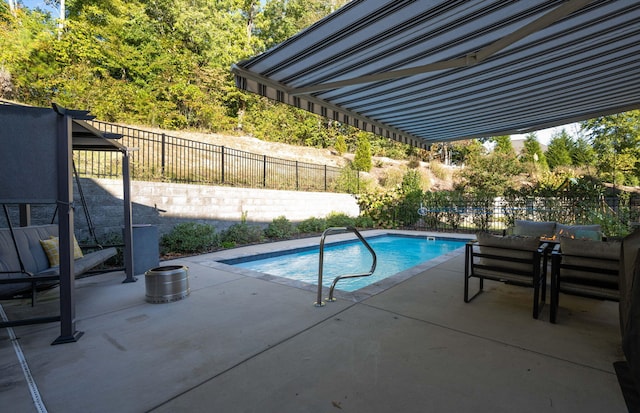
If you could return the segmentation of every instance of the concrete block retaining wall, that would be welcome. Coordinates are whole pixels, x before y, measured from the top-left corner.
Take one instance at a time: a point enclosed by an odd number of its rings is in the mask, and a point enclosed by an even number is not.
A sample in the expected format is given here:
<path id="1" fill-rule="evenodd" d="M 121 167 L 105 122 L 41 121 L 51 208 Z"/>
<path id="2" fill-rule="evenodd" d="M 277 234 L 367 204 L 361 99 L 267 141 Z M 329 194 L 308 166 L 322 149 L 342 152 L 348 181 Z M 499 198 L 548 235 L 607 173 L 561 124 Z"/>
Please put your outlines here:
<path id="1" fill-rule="evenodd" d="M 219 232 L 241 221 L 244 213 L 248 223 L 257 223 L 265 226 L 276 217 L 283 216 L 294 222 L 301 221 L 310 217 L 324 217 L 332 212 L 340 212 L 354 217 L 359 215 L 359 208 L 353 195 L 346 194 L 288 191 L 168 183 L 160 183 L 133 181 L 131 184 L 133 224 L 150 224 L 158 226 L 160 234 L 170 231 L 178 222 L 196 222 L 212 224 Z M 81 178 L 81 184 L 88 206 L 89 212 L 99 240 L 111 233 L 120 233 L 124 224 L 123 209 L 123 189 L 121 180 Z M 77 188 L 75 188 L 75 226 L 78 239 L 89 239 L 88 227 L 81 204 Z M 54 213 L 53 206 L 34 206 L 32 208 L 32 224 L 49 223 Z M 16 226 L 18 221 L 17 216 L 11 220 Z"/>

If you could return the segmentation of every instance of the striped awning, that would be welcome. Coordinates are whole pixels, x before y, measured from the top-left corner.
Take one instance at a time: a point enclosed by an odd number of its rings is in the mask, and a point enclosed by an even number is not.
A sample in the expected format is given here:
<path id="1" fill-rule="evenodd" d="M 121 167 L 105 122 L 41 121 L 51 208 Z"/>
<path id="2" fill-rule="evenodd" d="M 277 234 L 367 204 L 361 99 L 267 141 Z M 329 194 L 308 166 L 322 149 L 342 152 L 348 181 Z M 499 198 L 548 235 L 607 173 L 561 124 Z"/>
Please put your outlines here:
<path id="1" fill-rule="evenodd" d="M 640 1 L 548 0 L 501 1 L 353 0 L 342 8 L 284 42 L 260 55 L 238 63 L 232 67 L 239 88 L 402 142 L 424 148 L 435 142 L 524 133 L 633 109 L 640 108 Z"/>

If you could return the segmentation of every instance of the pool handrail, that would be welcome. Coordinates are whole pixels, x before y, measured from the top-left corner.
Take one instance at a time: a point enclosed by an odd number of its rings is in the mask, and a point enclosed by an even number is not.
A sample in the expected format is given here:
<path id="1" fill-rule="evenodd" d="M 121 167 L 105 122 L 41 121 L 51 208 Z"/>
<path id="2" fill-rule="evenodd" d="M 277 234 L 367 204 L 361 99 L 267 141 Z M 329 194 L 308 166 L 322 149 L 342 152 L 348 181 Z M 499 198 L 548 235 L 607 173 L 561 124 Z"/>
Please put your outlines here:
<path id="1" fill-rule="evenodd" d="M 353 232 L 368 250 L 372 254 L 373 261 L 369 272 L 354 274 L 347 274 L 337 276 L 332 283 L 327 300 L 331 302 L 337 300 L 332 296 L 337 282 L 343 279 L 370 276 L 375 270 L 377 263 L 377 257 L 375 252 L 365 239 L 355 227 L 330 227 L 325 230 L 321 236 L 319 254 L 318 288 L 317 293 L 317 301 L 313 304 L 317 307 L 321 307 L 325 305 L 324 301 L 322 301 L 322 283 L 323 275 L 324 253 L 324 248 L 326 236 L 332 233 L 338 233 Z"/>

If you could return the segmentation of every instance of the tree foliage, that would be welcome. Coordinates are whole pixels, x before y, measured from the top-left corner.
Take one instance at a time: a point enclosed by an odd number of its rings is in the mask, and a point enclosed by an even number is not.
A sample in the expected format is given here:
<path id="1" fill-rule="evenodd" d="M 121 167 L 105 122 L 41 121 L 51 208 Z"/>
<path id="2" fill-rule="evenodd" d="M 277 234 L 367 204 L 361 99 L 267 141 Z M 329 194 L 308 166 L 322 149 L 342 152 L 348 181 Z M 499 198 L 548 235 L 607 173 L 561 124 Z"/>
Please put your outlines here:
<path id="1" fill-rule="evenodd" d="M 596 157 L 596 163 L 602 179 L 614 183 L 632 185 L 637 185 L 640 181 L 640 109 L 613 115 L 595 118 L 581 123 L 582 130 L 587 133 L 591 140 Z"/>
<path id="2" fill-rule="evenodd" d="M 475 144 L 475 149 L 468 155 L 466 166 L 461 173 L 462 182 L 458 185 L 460 190 L 464 189 L 466 192 L 489 197 L 501 195 L 506 189 L 513 186 L 515 177 L 523 171 L 522 166 L 518 160 L 509 137 L 508 136 L 493 138 L 496 144 L 493 151 L 487 155 L 483 153 L 482 147 L 479 143 Z"/>
<path id="3" fill-rule="evenodd" d="M 536 137 L 535 133 L 531 133 L 526 136 L 522 153 L 521 152 L 520 158 L 521 162 L 527 163 L 535 165 L 536 169 L 539 169 L 543 171 L 548 169 L 548 166 L 545 154 L 543 152 L 541 146 Z"/>
<path id="4" fill-rule="evenodd" d="M 366 132 L 358 132 L 357 137 L 357 147 L 355 153 L 353 164 L 355 169 L 359 171 L 370 171 L 372 167 L 371 150 L 371 146 Z"/>
<path id="5" fill-rule="evenodd" d="M 562 166 L 570 166 L 573 164 L 571 156 L 573 145 L 571 138 L 563 128 L 560 133 L 554 135 L 550 141 L 545 155 L 549 166 L 552 170 Z"/>
<path id="6" fill-rule="evenodd" d="M 265 2 L 254 0 L 67 0 L 67 17 L 64 30 L 59 37 L 55 16 L 21 7 L 14 17 L 4 2 L 0 12 L 0 65 L 4 79 L 10 78 L 12 83 L 11 98 L 30 104 L 48 106 L 53 101 L 68 107 L 89 110 L 100 119 L 168 128 L 187 128 L 230 132 L 239 127 L 270 139 L 273 133 L 275 140 L 324 147 L 332 145 L 326 122 L 320 122 L 316 116 L 290 108 L 284 109 L 236 89 L 230 70 L 231 64 L 259 53 L 292 35 L 326 15 L 346 1 L 312 0 L 272 0 Z M 271 125 L 285 124 L 288 129 L 275 133 L 266 131 L 267 121 Z"/>
<path id="7" fill-rule="evenodd" d="M 231 64 L 266 51 L 345 4 L 346 0 L 66 0 L 66 20 L 61 32 L 56 17 L 45 11 L 0 3 L 0 96 L 39 106 L 48 106 L 53 102 L 72 108 L 89 110 L 101 120 L 176 129 L 194 129 L 216 132 L 251 134 L 261 139 L 322 148 L 335 148 L 337 152 L 353 151 L 366 145 L 357 143 L 360 135 L 354 128 L 236 89 L 230 69 Z M 602 117 L 581 123 L 587 137 L 573 141 L 566 133 L 554 138 L 545 156 L 550 167 L 596 165 L 601 179 L 632 185 L 640 180 L 639 110 L 622 114 Z M 452 162 L 482 168 L 475 176 L 467 174 L 466 183 L 482 190 L 501 191 L 500 185 L 509 185 L 515 173 L 523 167 L 514 155 L 509 136 L 496 137 L 494 153 L 482 160 L 483 145 L 478 139 L 437 146 Z M 427 159 L 436 152 L 429 153 L 368 133 L 369 155 L 358 160 L 360 170 L 369 170 L 365 157 L 382 156 L 399 159 Z M 533 142 L 526 143 L 522 160 L 525 164 L 536 154 L 541 167 L 545 159 Z"/>

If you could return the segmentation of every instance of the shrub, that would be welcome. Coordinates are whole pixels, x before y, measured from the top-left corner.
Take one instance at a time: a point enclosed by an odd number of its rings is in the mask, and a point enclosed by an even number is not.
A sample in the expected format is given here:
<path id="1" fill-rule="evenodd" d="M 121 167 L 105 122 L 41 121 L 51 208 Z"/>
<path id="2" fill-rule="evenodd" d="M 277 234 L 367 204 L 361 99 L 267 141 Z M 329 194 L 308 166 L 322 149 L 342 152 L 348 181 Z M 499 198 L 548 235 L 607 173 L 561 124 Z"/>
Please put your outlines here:
<path id="1" fill-rule="evenodd" d="M 348 149 L 346 144 L 344 135 L 338 135 L 335 143 L 334 148 L 339 155 L 346 153 Z"/>
<path id="2" fill-rule="evenodd" d="M 281 216 L 276 218 L 270 223 L 265 231 L 265 235 L 269 238 L 278 239 L 283 239 L 288 238 L 295 234 L 296 230 L 293 224 L 284 216 Z"/>
<path id="3" fill-rule="evenodd" d="M 264 232 L 261 227 L 253 225 L 248 225 L 245 221 L 231 226 L 222 234 L 221 240 L 225 245 L 238 244 L 248 244 L 262 241 L 264 237 Z"/>
<path id="4" fill-rule="evenodd" d="M 337 213 L 333 212 L 328 215 L 326 219 L 327 227 L 340 227 L 355 226 L 355 218 L 350 217 L 343 213 Z"/>
<path id="5" fill-rule="evenodd" d="M 356 218 L 355 219 L 355 226 L 358 228 L 373 228 L 374 226 L 374 222 L 372 218 L 367 216 L 360 216 Z"/>
<path id="6" fill-rule="evenodd" d="M 380 176 L 378 180 L 378 184 L 384 188 L 394 188 L 401 184 L 403 180 L 404 170 L 402 169 L 391 166 L 384 169 Z"/>
<path id="7" fill-rule="evenodd" d="M 230 248 L 234 248 L 236 245 L 236 243 L 231 241 L 222 241 L 221 244 L 222 248 L 228 249 Z"/>
<path id="8" fill-rule="evenodd" d="M 333 184 L 336 190 L 340 192 L 355 193 L 359 192 L 359 174 L 351 165 L 347 165 L 341 169 L 339 176 L 336 179 Z"/>
<path id="9" fill-rule="evenodd" d="M 451 173 L 449 171 L 441 162 L 437 161 L 431 161 L 429 165 L 431 171 L 433 175 L 437 178 L 441 180 L 449 180 L 450 178 Z"/>
<path id="10" fill-rule="evenodd" d="M 373 221 L 376 227 L 387 228 L 392 228 L 396 226 L 395 215 L 396 217 L 396 209 L 402 195 L 399 186 L 394 189 L 382 192 L 367 192 L 358 195 L 357 200 L 362 216 L 370 217 Z"/>
<path id="11" fill-rule="evenodd" d="M 312 217 L 298 223 L 297 227 L 297 231 L 301 233 L 319 233 L 324 231 L 327 227 L 327 223 L 325 219 Z"/>
<path id="12" fill-rule="evenodd" d="M 357 145 L 354 157 L 353 164 L 355 169 L 361 171 L 367 172 L 371 170 L 372 166 L 372 160 L 371 145 L 368 138 L 366 133 L 360 131 L 357 135 Z"/>
<path id="13" fill-rule="evenodd" d="M 210 251 L 211 249 L 220 245 L 219 237 L 215 232 L 215 228 L 210 225 L 191 222 L 177 224 L 169 233 L 162 235 L 160 245 L 164 252 L 189 253 L 196 253 Z"/>
<path id="14" fill-rule="evenodd" d="M 419 167 L 420 167 L 420 160 L 414 157 L 407 162 L 407 167 L 411 169 L 415 169 Z"/>

